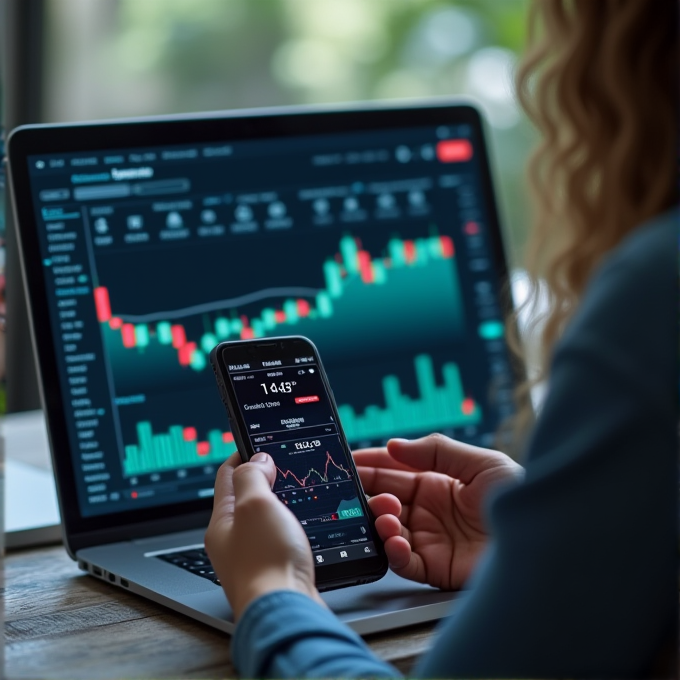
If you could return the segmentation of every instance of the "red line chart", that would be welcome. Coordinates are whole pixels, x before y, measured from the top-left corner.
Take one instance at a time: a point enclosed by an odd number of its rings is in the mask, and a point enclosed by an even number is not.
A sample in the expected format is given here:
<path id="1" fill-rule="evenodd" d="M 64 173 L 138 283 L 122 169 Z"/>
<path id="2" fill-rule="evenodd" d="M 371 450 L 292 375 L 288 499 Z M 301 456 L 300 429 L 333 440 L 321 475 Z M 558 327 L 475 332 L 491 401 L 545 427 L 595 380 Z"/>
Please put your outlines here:
<path id="1" fill-rule="evenodd" d="M 347 479 L 351 479 L 352 476 L 350 472 L 341 465 L 338 464 L 334 461 L 329 452 L 326 452 L 326 460 L 323 474 L 314 468 L 310 468 L 307 474 L 303 477 L 299 478 L 290 470 L 281 470 L 277 465 L 277 470 L 283 479 L 288 480 L 291 476 L 301 488 L 308 486 L 308 480 L 314 475 L 316 475 L 322 483 L 328 483 L 329 479 L 328 474 L 329 466 L 333 466 L 339 471 L 345 474 Z"/>

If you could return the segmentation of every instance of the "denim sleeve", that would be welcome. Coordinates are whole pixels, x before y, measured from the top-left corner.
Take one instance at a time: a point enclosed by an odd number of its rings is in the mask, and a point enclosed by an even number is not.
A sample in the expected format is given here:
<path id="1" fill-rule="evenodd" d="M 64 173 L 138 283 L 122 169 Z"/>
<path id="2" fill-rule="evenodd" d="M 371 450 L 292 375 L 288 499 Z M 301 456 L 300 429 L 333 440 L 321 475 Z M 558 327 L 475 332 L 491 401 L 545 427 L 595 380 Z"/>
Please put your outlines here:
<path id="1" fill-rule="evenodd" d="M 290 591 L 277 591 L 265 595 L 249 605 L 238 624 L 232 642 L 232 657 L 240 676 L 246 678 L 315 678 L 348 677 L 397 678 L 401 675 L 395 668 L 378 658 L 366 645 L 361 638 L 338 620 L 332 612 L 304 595 Z"/>

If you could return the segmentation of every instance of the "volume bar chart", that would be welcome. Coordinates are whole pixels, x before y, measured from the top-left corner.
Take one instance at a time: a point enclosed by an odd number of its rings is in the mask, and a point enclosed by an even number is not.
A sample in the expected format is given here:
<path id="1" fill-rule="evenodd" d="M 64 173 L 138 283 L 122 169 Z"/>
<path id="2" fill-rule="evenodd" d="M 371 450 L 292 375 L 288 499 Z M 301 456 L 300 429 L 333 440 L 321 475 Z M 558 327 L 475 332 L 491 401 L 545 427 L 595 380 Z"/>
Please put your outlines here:
<path id="1" fill-rule="evenodd" d="M 229 432 L 214 430 L 208 431 L 206 440 L 198 441 L 196 429 L 192 427 L 171 426 L 166 433 L 154 434 L 151 423 L 147 421 L 137 423 L 138 444 L 125 446 L 124 472 L 126 476 L 132 476 L 223 462 L 230 455 L 236 450 L 233 435 Z"/>
<path id="2" fill-rule="evenodd" d="M 415 370 L 420 399 L 414 399 L 403 394 L 398 378 L 393 375 L 385 376 L 382 381 L 385 409 L 375 405 L 368 406 L 359 415 L 350 405 L 339 406 L 338 412 L 348 440 L 354 442 L 387 438 L 399 435 L 420 434 L 441 429 L 479 424 L 482 416 L 479 406 L 464 393 L 459 370 L 455 363 L 447 363 L 442 366 L 443 386 L 437 386 L 431 356 L 419 354 L 414 361 Z"/>
<path id="3" fill-rule="evenodd" d="M 422 435 L 433 431 L 477 425 L 482 421 L 482 408 L 464 391 L 458 366 L 454 363 L 444 363 L 441 369 L 442 385 L 438 385 L 432 358 L 428 355 L 422 354 L 415 357 L 413 363 L 418 394 L 415 398 L 404 393 L 399 379 L 395 374 L 382 377 L 382 406 L 375 404 L 367 406 L 361 411 L 348 404 L 340 405 L 338 411 L 343 428 L 349 441 L 353 443 L 382 440 L 396 436 Z M 127 477 L 224 462 L 236 449 L 232 433 L 214 429 L 208 431 L 205 440 L 199 440 L 196 428 L 171 425 L 166 432 L 155 433 L 151 422 L 145 420 L 136 424 L 137 443 L 125 445 L 124 473 Z M 345 481 L 352 476 L 343 465 L 337 463 L 327 451 L 324 456 L 301 457 L 292 470 L 290 466 L 279 466 L 275 491 L 281 491 L 328 483 Z"/>

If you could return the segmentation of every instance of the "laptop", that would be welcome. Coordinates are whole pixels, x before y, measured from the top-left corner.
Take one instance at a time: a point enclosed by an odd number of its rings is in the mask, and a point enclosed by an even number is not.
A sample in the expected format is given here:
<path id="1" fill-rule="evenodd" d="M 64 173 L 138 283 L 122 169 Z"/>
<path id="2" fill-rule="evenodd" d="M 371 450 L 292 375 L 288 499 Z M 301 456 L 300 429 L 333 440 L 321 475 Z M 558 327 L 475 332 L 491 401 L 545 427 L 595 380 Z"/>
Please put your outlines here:
<path id="1" fill-rule="evenodd" d="M 10 176 L 34 341 L 67 552 L 82 570 L 115 586 L 148 598 L 231 634 L 233 615 L 202 547 L 210 514 L 216 469 L 236 448 L 207 357 L 220 340 L 294 334 L 311 337 L 321 353 L 352 447 L 383 444 L 390 436 L 415 437 L 437 431 L 477 445 L 490 446 L 500 422 L 513 411 L 512 392 L 516 381 L 504 338 L 504 318 L 510 306 L 506 268 L 481 120 L 473 104 L 448 99 L 422 103 L 261 110 L 62 125 L 25 126 L 14 131 L 8 141 Z M 389 574 L 379 582 L 326 593 L 322 596 L 340 618 L 362 635 L 445 616 L 457 596 Z M 327 523 L 329 538 L 341 537 L 352 520 L 335 512 Z"/>

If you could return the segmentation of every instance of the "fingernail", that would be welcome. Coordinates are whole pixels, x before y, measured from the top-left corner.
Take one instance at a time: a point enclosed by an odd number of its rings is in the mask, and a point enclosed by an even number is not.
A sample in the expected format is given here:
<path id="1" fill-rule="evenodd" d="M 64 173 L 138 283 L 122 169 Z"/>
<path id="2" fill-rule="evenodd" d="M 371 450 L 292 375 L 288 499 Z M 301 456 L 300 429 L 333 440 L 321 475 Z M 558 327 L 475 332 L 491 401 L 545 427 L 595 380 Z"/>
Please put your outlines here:
<path id="1" fill-rule="evenodd" d="M 268 458 L 268 454 L 267 454 L 263 452 L 259 452 L 252 456 L 250 460 L 254 462 L 265 462 Z"/>
<path id="2" fill-rule="evenodd" d="M 392 438 L 388 441 L 392 442 L 403 443 L 409 443 L 412 441 L 404 438 Z"/>

